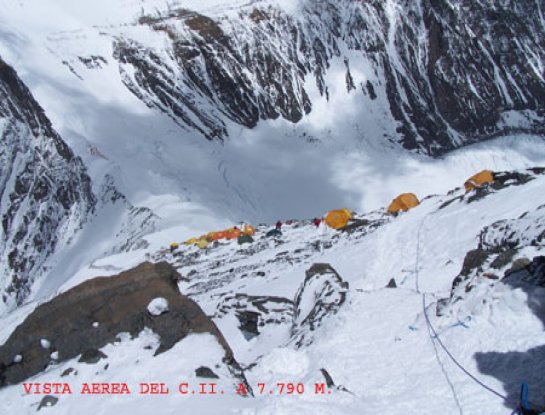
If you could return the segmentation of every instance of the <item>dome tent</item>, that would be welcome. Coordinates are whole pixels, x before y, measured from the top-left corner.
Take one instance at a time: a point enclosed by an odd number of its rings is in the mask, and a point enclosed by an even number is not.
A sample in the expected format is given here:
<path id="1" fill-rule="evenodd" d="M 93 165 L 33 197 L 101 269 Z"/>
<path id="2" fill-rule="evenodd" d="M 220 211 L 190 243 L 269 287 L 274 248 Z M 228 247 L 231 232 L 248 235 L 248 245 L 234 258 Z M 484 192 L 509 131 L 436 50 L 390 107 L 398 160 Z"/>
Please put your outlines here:
<path id="1" fill-rule="evenodd" d="M 348 221 L 352 218 L 352 213 L 348 209 L 344 208 L 343 209 L 333 210 L 327 213 L 325 219 L 325 223 L 330 227 L 334 229 L 339 229 L 347 225 Z"/>
<path id="2" fill-rule="evenodd" d="M 243 233 L 244 235 L 253 236 L 255 235 L 255 231 L 256 231 L 255 227 L 251 225 L 245 224 L 243 229 Z"/>
<path id="3" fill-rule="evenodd" d="M 411 193 L 403 193 L 398 196 L 392 201 L 387 209 L 388 213 L 398 213 L 401 211 L 407 211 L 419 205 L 419 201 L 415 194 Z"/>
<path id="4" fill-rule="evenodd" d="M 200 238 L 196 243 L 196 244 L 200 249 L 204 249 L 204 248 L 208 247 L 209 243 L 207 239 L 205 238 Z"/>
<path id="5" fill-rule="evenodd" d="M 492 170 L 484 170 L 470 177 L 464 184 L 466 192 L 470 191 L 485 184 L 492 183 L 494 182 L 494 178 Z"/>

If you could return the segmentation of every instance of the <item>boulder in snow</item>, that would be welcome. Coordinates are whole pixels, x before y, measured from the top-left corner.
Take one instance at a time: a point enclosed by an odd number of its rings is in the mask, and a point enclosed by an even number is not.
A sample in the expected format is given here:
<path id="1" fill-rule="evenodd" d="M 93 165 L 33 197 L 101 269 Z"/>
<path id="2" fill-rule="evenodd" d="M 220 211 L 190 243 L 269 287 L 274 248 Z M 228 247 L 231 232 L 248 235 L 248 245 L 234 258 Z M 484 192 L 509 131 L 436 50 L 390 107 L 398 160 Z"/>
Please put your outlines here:
<path id="1" fill-rule="evenodd" d="M 107 358 L 107 354 L 106 356 L 102 351 L 95 349 L 87 349 L 82 353 L 80 357 L 79 362 L 83 362 L 89 364 L 94 364 L 98 363 L 101 359 Z"/>
<path id="2" fill-rule="evenodd" d="M 286 298 L 270 296 L 252 296 L 241 293 L 236 293 L 238 294 L 226 296 L 217 307 L 216 317 L 220 318 L 228 314 L 234 314 L 240 322 L 239 328 L 248 340 L 260 334 L 259 328 L 271 324 L 291 324 L 293 317 L 293 302 Z"/>
<path id="3" fill-rule="evenodd" d="M 204 366 L 198 367 L 195 371 L 196 376 L 202 378 L 215 379 L 219 379 L 219 376 L 213 371 L 208 367 Z"/>
<path id="4" fill-rule="evenodd" d="M 51 407 L 56 405 L 60 399 L 52 395 L 45 395 L 40 402 L 39 407 L 38 405 L 37 411 L 39 411 L 43 408 Z"/>
<path id="5" fill-rule="evenodd" d="M 348 283 L 342 280 L 340 276 L 329 264 L 317 263 L 307 270 L 305 280 L 298 290 L 294 302 L 294 311 L 293 318 L 292 335 L 297 345 L 309 344 L 312 340 L 311 332 L 315 330 L 327 316 L 334 315 L 345 301 L 348 288 Z"/>
<path id="6" fill-rule="evenodd" d="M 397 288 L 397 286 L 396 282 L 394 278 L 391 278 L 387 285 L 386 284 L 386 288 Z"/>
<path id="7" fill-rule="evenodd" d="M 85 361 L 94 361 L 102 347 L 115 341 L 118 333 L 126 332 L 136 337 L 147 326 L 160 337 L 160 344 L 155 354 L 165 352 L 190 333 L 208 333 L 213 334 L 225 351 L 224 360 L 236 378 L 244 381 L 243 374 L 233 356 L 233 352 L 214 323 L 195 302 L 179 292 L 176 283 L 179 275 L 173 267 L 166 263 L 146 263 L 113 277 L 98 277 L 83 283 L 38 306 L 13 332 L 0 349 L 0 387 L 18 383 L 44 370 L 50 362 L 52 349 L 43 349 L 40 339 L 48 339 L 58 353 L 58 363 L 81 356 Z M 147 306 L 155 298 L 164 298 L 168 303 L 170 312 L 154 316 L 147 313 Z M 24 364 L 12 364 L 14 355 L 24 355 Z M 89 355 L 88 350 L 98 351 Z M 98 327 L 92 322 L 99 322 Z"/>
<path id="8" fill-rule="evenodd" d="M 521 287 L 525 288 L 534 287 L 545 287 L 545 256 L 536 256 L 530 261 L 528 261 L 526 266 L 519 265 L 519 268 L 506 274 L 506 275 L 502 280 L 503 283 L 511 285 L 515 287 Z M 543 297 L 536 301 L 540 305 L 545 303 L 544 298 Z"/>

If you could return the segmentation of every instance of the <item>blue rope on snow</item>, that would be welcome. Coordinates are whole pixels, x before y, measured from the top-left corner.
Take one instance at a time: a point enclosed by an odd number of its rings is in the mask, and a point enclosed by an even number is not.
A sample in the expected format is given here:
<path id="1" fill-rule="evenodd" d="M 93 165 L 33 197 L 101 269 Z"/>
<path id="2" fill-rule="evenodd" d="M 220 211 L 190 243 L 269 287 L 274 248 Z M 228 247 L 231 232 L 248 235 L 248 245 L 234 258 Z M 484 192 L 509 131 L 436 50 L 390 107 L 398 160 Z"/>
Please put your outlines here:
<path id="1" fill-rule="evenodd" d="M 532 409 L 529 407 L 528 400 L 528 386 L 526 382 L 522 380 L 521 385 L 521 387 L 519 401 L 516 408 L 511 414 L 512 415 L 523 415 L 523 409 Z"/>
<path id="2" fill-rule="evenodd" d="M 524 381 L 521 382 L 520 402 L 524 409 L 531 409 L 528 402 L 528 384 Z"/>
<path id="3" fill-rule="evenodd" d="M 521 398 L 518 402 L 495 390 L 484 383 L 466 369 L 451 353 L 443 343 L 431 322 L 427 313 L 425 293 L 420 291 L 419 282 L 420 245 L 421 232 L 426 218 L 432 213 L 430 212 L 424 216 L 418 228 L 417 235 L 416 264 L 415 262 L 415 278 L 416 292 L 421 294 L 423 313 L 428 327 L 431 332 L 430 337 L 431 341 L 436 341 L 451 360 L 459 369 L 480 386 L 500 398 L 506 402 L 517 403 L 517 408 L 513 414 L 518 413 L 522 415 L 521 401 L 527 406 L 523 409 L 529 409 L 528 390 L 528 386 L 524 381 L 521 386 Z M 541 411 L 545 409 L 532 402 L 532 405 Z M 544 411 L 538 415 L 545 415 Z M 409 328 L 413 329 L 410 325 Z"/>

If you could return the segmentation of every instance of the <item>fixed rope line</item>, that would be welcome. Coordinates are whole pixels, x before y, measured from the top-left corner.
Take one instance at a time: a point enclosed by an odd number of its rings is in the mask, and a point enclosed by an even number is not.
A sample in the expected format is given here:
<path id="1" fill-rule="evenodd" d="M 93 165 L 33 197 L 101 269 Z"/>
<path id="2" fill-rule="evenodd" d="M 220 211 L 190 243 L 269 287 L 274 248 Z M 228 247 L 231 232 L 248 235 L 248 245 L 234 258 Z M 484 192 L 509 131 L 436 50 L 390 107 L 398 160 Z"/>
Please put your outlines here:
<path id="1" fill-rule="evenodd" d="M 445 366 L 441 360 L 439 354 L 437 346 L 432 337 L 432 332 L 430 331 L 430 327 L 428 327 L 428 335 L 430 338 L 434 351 L 436 360 L 439 365 L 447 383 L 448 383 L 449 387 L 451 390 L 454 401 L 459 411 L 460 415 L 463 415 L 463 410 L 460 402 L 457 395 L 456 390 L 452 381 L 449 376 Z M 420 291 L 419 284 L 420 251 L 420 242 L 422 229 L 427 216 L 431 214 L 431 212 L 424 216 L 422 220 L 419 225 L 417 233 L 417 243 L 415 267 L 415 276 L 416 292 L 422 295 L 423 307 L 425 316 L 427 317 L 427 312 L 425 302 L 425 294 Z"/>
<path id="2" fill-rule="evenodd" d="M 417 234 L 416 264 L 415 269 L 416 291 L 422 295 L 422 304 L 424 317 L 429 330 L 427 331 L 432 341 L 435 339 L 440 346 L 451 360 L 459 369 L 476 383 L 486 390 L 507 402 L 519 405 L 519 401 L 508 397 L 487 385 L 466 369 L 453 355 L 444 344 L 432 324 L 427 313 L 425 293 L 421 292 L 419 288 L 420 239 L 421 231 L 425 221 L 433 212 L 430 212 L 424 216 L 419 226 Z M 531 406 L 538 410 L 545 410 L 541 406 L 529 401 L 528 402 Z M 435 337 L 431 337 L 432 332 Z"/>

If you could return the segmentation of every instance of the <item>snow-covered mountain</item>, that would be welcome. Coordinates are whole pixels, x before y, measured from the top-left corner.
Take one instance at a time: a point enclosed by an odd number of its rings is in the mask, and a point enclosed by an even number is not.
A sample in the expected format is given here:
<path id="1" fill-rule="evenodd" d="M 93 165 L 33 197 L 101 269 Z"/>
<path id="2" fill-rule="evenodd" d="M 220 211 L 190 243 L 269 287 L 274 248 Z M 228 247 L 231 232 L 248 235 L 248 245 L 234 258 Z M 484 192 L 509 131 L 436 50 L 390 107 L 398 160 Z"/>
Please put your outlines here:
<path id="1" fill-rule="evenodd" d="M 316 106 L 310 90 L 316 90 L 328 100 L 330 92 L 335 86 L 328 75 L 335 68 L 334 61 L 342 61 L 345 93 L 363 96 L 356 107 L 379 107 L 390 122 L 383 134 L 403 143 L 404 147 L 432 154 L 442 153 L 463 144 L 513 132 L 543 133 L 544 74 L 543 70 L 544 28 L 540 2 L 530 1 L 516 3 L 445 1 L 432 2 L 344 1 L 297 1 L 291 11 L 267 2 L 256 2 L 229 13 L 201 14 L 180 6 L 163 13 L 141 14 L 135 27 L 115 36 L 114 56 L 119 62 L 124 82 L 132 92 L 148 104 L 169 114 L 184 126 L 197 130 L 207 138 L 223 138 L 228 134 L 225 118 L 250 128 L 255 127 L 259 120 L 281 117 L 294 123 L 299 121 Z M 154 34 L 153 42 L 130 34 L 132 30 L 141 30 L 141 26 L 149 27 Z"/>
<path id="2" fill-rule="evenodd" d="M 375 208 L 386 203 L 391 194 L 372 202 L 364 181 L 383 165 L 374 161 L 391 157 L 406 175 L 406 164 L 415 162 L 414 156 L 391 151 L 402 146 L 428 154 L 439 154 L 468 143 L 505 134 L 542 133 L 543 49 L 542 3 L 462 2 L 389 2 L 238 1 L 210 0 L 198 2 L 139 0 L 80 2 L 76 5 L 66 0 L 25 0 L 16 2 L 2 1 L 0 50 L 29 86 L 64 139 L 85 162 L 92 176 L 110 173 L 123 193 L 136 204 L 154 204 L 155 196 L 169 194 L 178 200 L 182 216 L 198 208 L 200 215 L 226 222 L 241 219 L 274 221 L 277 217 L 317 215 L 329 208 L 331 198 L 356 207 Z M 224 145 L 208 145 L 202 137 L 221 139 Z M 365 184 L 349 190 L 346 180 L 360 181 Z M 502 170 L 522 165 L 486 166 Z M 43 65 L 33 65 L 36 56 Z M 462 178 L 474 168 L 461 172 Z"/>
<path id="3" fill-rule="evenodd" d="M 368 203 L 374 196 L 365 194 L 366 181 L 383 164 L 374 162 L 391 156 L 401 167 L 416 160 L 403 152 L 402 147 L 426 154 L 441 154 L 465 144 L 503 135 L 543 134 L 543 5 L 538 0 L 518 3 L 445 1 L 434 2 L 370 1 L 240 1 L 210 0 L 199 2 L 144 0 L 80 2 L 76 5 L 66 0 L 24 0 L 15 2 L 2 1 L 0 52 L 13 64 L 33 92 L 64 139 L 85 162 L 92 177 L 111 174 L 119 188 L 134 204 L 155 204 L 156 196 L 170 194 L 183 215 L 197 209 L 207 225 L 213 218 L 225 222 L 241 219 L 274 221 L 277 217 L 317 215 L 328 209 L 333 198 L 348 206 L 375 208 L 387 202 L 387 197 Z M 349 189 L 348 180 L 362 181 L 365 185 Z M 522 165 L 486 166 L 502 170 Z M 33 65 L 36 56 L 43 65 Z"/>
<path id="4" fill-rule="evenodd" d="M 45 273 L 44 265 L 49 256 L 61 247 L 67 244 L 74 234 L 86 222 L 96 203 L 95 197 L 91 190 L 91 181 L 80 158 L 76 157 L 52 127 L 44 112 L 12 68 L 0 58 L 0 213 L 2 224 L 0 231 L 0 291 L 3 305 L 20 304 L 28 296 L 32 282 Z"/>
<path id="5" fill-rule="evenodd" d="M 147 244 L 140 238 L 153 230 L 157 216 L 147 208 L 134 206 L 116 189 L 111 176 L 105 175 L 94 193 L 91 180 L 81 159 L 77 157 L 53 128 L 43 110 L 12 68 L 0 59 L 0 135 L 2 139 L 0 147 L 0 213 L 2 224 L 0 231 L 0 291 L 2 300 L 0 310 L 10 310 L 24 302 L 38 282 L 43 286 L 48 275 L 57 275 L 76 271 L 65 267 L 80 264 L 74 257 L 88 259 L 85 246 L 98 244 L 100 254 L 129 251 Z M 95 227 L 97 223 L 108 227 L 107 234 Z"/>
<path id="6" fill-rule="evenodd" d="M 281 118 L 297 123 L 320 105 L 321 98 L 329 102 L 328 111 L 335 111 L 335 96 L 342 88 L 344 100 L 352 94 L 353 118 L 364 116 L 372 108 L 368 123 L 382 123 L 381 128 L 371 130 L 375 140 L 390 140 L 429 154 L 440 154 L 466 143 L 512 133 L 543 133 L 544 72 L 542 3 L 530 0 L 518 3 L 446 1 L 433 2 L 375 1 L 300 1 L 289 2 L 259 1 L 236 5 L 219 1 L 197 6 L 189 3 L 120 2 L 96 29 L 103 41 L 89 43 L 89 28 L 51 33 L 47 39 L 48 46 L 77 79 L 86 80 L 88 70 L 102 71 L 109 65 L 115 65 L 127 87 L 149 106 L 165 112 L 187 130 L 210 139 L 223 139 L 232 134 L 230 123 L 252 128 L 261 120 Z M 79 18 L 89 10 L 84 4 L 75 16 Z M 22 7 L 25 12 L 36 5 L 27 0 Z M 109 45 L 107 55 L 100 43 Z"/>
<path id="7" fill-rule="evenodd" d="M 149 106 L 165 112 L 186 129 L 209 139 L 224 139 L 230 134 L 229 121 L 252 129 L 261 120 L 281 118 L 296 123 L 316 108 L 320 99 L 333 100 L 333 91 L 342 88 L 345 96 L 358 95 L 353 102 L 356 117 L 372 106 L 376 124 L 379 113 L 385 124 L 374 140 L 388 139 L 429 154 L 440 154 L 466 143 L 512 133 L 543 133 L 544 68 L 542 2 L 530 0 L 518 3 L 446 1 L 433 2 L 393 1 L 300 1 L 291 2 L 291 7 L 269 1 L 255 1 L 235 7 L 220 4 L 216 9 L 197 7 L 188 3 L 168 3 L 169 7 L 152 9 L 145 1 L 141 9 L 136 8 L 121 22 L 100 28 L 101 37 L 113 47 L 113 53 L 104 56 L 100 47 L 75 46 L 68 54 L 65 46 L 81 39 L 82 31 L 66 32 L 48 38 L 50 46 L 74 76 L 83 80 L 88 69 L 99 71 L 109 63 L 118 66 L 124 84 Z"/>
<path id="8" fill-rule="evenodd" d="M 495 413 L 515 408 L 520 381 L 528 380 L 531 401 L 543 404 L 543 204 L 545 152 L 544 1 L 264 0 L 94 0 L 0 0 L 0 214 L 0 294 L 0 386 L 2 412 L 27 413 L 52 405 L 55 413 L 114 411 L 180 413 L 180 402 L 188 413 L 392 413 Z M 19 381 L 53 382 L 128 382 L 135 392 L 139 382 L 167 382 L 172 392 L 156 400 L 146 396 L 39 396 L 22 391 Z M 203 249 L 185 245 L 170 252 L 168 245 L 243 222 L 258 225 L 253 244 L 222 241 Z M 359 212 L 351 226 L 340 232 L 312 225 L 310 219 L 342 205 Z M 423 201 L 417 208 L 394 218 L 383 207 L 401 192 L 415 192 Z M 226 394 L 196 398 L 178 391 L 180 381 L 198 382 L 215 382 Z M 466 178 L 483 169 L 498 171 L 494 184 L 466 193 L 460 189 Z M 451 356 L 498 394 L 489 394 L 458 369 Z M 281 238 L 267 238 L 268 224 L 287 219 Z M 279 396 L 278 382 L 289 382 L 298 396 Z M 234 392 L 241 381 L 255 398 L 244 399 Z M 316 392 L 315 383 L 326 383 L 325 395 Z M 122 278 L 93 279 L 122 273 Z"/>

